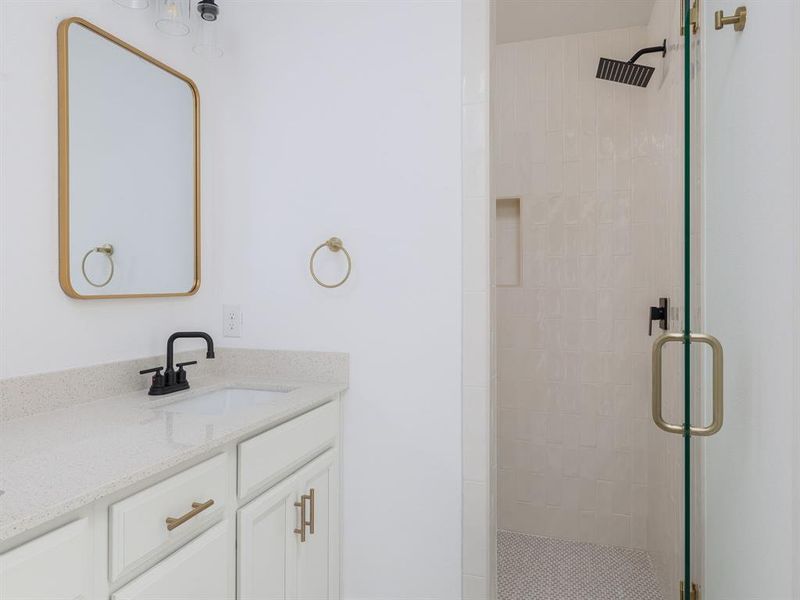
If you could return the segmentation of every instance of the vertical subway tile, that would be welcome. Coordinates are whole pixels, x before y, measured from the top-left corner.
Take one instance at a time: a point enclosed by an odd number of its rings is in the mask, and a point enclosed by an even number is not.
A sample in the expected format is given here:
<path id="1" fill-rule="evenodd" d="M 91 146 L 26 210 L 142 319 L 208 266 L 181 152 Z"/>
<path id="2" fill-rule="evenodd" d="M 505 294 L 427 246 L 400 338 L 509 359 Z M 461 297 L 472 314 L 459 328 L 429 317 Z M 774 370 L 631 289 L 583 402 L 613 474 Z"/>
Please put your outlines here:
<path id="1" fill-rule="evenodd" d="M 464 485 L 464 521 L 465 525 L 464 536 L 470 543 L 464 545 L 463 560 L 464 574 L 486 577 L 487 555 L 487 529 L 482 515 L 486 515 L 487 507 L 488 489 L 486 484 L 466 481 Z"/>
<path id="2" fill-rule="evenodd" d="M 463 194 L 468 197 L 473 196 L 488 196 L 488 166 L 489 150 L 485 143 L 487 137 L 488 113 L 485 103 L 465 105 L 462 110 L 462 134 L 464 186 Z"/>
<path id="3" fill-rule="evenodd" d="M 462 579 L 463 585 L 463 592 L 464 600 L 488 600 L 489 596 L 487 577 L 467 575 L 465 574 Z"/>
<path id="4" fill-rule="evenodd" d="M 546 39 L 546 79 L 547 101 L 547 130 L 552 131 L 563 129 L 564 94 L 563 77 L 563 38 L 555 37 Z"/>
<path id="5" fill-rule="evenodd" d="M 639 28 L 499 45 L 495 72 L 498 88 L 494 101 L 496 189 L 509 197 L 521 196 L 522 284 L 518 294 L 498 294 L 499 392 L 502 407 L 499 446 L 502 469 L 499 509 L 502 524 L 526 533 L 642 547 L 647 539 L 648 480 L 653 477 L 648 460 L 647 404 L 635 401 L 648 392 L 648 341 L 637 328 L 643 307 L 654 295 L 652 257 L 671 241 L 654 226 L 672 215 L 665 196 L 653 190 L 676 186 L 657 152 L 678 152 L 671 135 L 651 136 L 656 119 L 639 91 L 595 79 L 598 55 L 623 59 L 646 32 Z"/>
<path id="6" fill-rule="evenodd" d="M 464 479 L 481 482 L 488 482 L 488 416 L 489 394 L 488 388 L 482 387 L 465 387 L 462 394 L 463 400 L 463 444 L 464 448 L 463 467 L 463 475 Z M 501 435 L 507 433 L 501 431 Z"/>

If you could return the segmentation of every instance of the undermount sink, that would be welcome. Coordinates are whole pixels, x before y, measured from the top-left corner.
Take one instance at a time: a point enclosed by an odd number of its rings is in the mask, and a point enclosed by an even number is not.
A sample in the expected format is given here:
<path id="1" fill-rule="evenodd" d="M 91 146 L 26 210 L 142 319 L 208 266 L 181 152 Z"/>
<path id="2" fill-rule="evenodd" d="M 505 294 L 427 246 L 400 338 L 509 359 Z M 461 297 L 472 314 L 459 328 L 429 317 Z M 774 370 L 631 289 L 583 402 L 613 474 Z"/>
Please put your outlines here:
<path id="1" fill-rule="evenodd" d="M 211 415 L 220 416 L 255 408 L 262 407 L 281 399 L 291 390 L 272 390 L 237 388 L 226 388 L 167 404 L 160 408 L 166 412 L 202 415 Z"/>

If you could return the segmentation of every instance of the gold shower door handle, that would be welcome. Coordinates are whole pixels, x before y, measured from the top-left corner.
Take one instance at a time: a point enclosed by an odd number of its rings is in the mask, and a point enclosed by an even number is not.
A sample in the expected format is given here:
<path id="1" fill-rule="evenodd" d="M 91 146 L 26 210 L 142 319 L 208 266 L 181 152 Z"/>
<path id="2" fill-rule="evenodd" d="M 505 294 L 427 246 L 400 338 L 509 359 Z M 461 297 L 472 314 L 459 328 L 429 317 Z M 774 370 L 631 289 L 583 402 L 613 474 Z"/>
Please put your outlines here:
<path id="1" fill-rule="evenodd" d="M 689 426 L 689 436 L 709 436 L 715 434 L 721 429 L 723 422 L 723 352 L 722 345 L 715 337 L 705 334 L 689 333 L 689 343 L 702 343 L 711 347 L 713 355 L 712 362 L 712 421 L 709 425 L 702 427 Z M 667 423 L 663 418 L 662 389 L 662 363 L 663 347 L 668 343 L 675 342 L 686 343 L 686 336 L 682 333 L 666 333 L 655 340 L 652 353 L 652 414 L 655 424 L 661 429 L 669 433 L 683 435 L 685 430 L 683 425 Z"/>

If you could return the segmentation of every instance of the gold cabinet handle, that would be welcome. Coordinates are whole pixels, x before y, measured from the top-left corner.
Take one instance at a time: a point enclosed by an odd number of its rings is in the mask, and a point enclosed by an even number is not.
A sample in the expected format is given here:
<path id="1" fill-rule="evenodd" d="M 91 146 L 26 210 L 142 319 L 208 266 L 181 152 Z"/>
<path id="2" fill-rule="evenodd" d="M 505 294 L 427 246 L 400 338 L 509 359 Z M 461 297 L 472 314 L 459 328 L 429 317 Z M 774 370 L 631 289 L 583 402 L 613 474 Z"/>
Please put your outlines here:
<path id="1" fill-rule="evenodd" d="M 294 533 L 300 535 L 300 541 L 301 543 L 306 541 L 306 527 L 308 524 L 306 517 L 306 499 L 308 499 L 308 495 L 302 495 L 299 501 L 294 502 L 294 507 L 300 508 L 300 527 L 294 529 Z"/>
<path id="2" fill-rule="evenodd" d="M 712 421 L 708 426 L 702 427 L 689 426 L 689 436 L 709 436 L 718 432 L 722 427 L 724 415 L 724 407 L 723 384 L 724 379 L 723 366 L 723 352 L 722 345 L 715 337 L 705 334 L 690 333 L 688 337 L 690 342 L 702 343 L 711 346 L 713 354 L 712 365 L 712 401 L 713 411 Z M 669 433 L 683 435 L 685 430 L 683 425 L 671 424 L 665 421 L 663 417 L 662 394 L 662 360 L 663 348 L 667 343 L 676 342 L 685 343 L 686 339 L 683 333 L 668 333 L 661 336 L 654 342 L 652 354 L 652 416 L 655 423 L 659 428 Z"/>
<path id="3" fill-rule="evenodd" d="M 725 17 L 722 10 L 715 11 L 715 30 L 720 30 L 729 25 L 733 25 L 736 32 L 740 32 L 744 30 L 747 18 L 747 8 L 744 6 L 740 6 L 735 10 L 734 15 Z"/>
<path id="4" fill-rule="evenodd" d="M 314 534 L 315 526 L 315 491 L 312 487 L 308 494 L 303 494 L 298 502 L 297 500 L 294 504 L 295 507 L 300 508 L 300 527 L 294 529 L 294 534 L 299 534 L 301 543 L 306 541 L 306 526 L 310 534 Z M 306 501 L 309 501 L 309 513 L 306 512 Z"/>
<path id="5" fill-rule="evenodd" d="M 211 499 L 203 503 L 192 502 L 192 510 L 177 518 L 167 517 L 166 520 L 167 530 L 171 531 L 214 505 L 214 500 Z"/>
<path id="6" fill-rule="evenodd" d="M 311 488 L 307 497 L 309 499 L 310 511 L 310 518 L 307 524 L 309 527 L 309 533 L 314 535 L 315 529 L 315 492 L 314 488 Z"/>

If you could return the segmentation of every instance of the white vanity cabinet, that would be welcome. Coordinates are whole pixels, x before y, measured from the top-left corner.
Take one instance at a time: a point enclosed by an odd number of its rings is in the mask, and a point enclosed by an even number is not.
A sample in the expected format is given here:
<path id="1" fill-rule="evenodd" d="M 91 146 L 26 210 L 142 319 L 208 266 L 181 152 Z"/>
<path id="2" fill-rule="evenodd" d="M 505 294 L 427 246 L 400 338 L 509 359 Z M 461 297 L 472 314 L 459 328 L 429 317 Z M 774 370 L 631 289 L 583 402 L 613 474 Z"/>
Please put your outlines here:
<path id="1" fill-rule="evenodd" d="M 229 575 L 231 563 L 233 559 L 230 538 L 227 534 L 227 523 L 223 522 L 217 525 L 159 563 L 136 580 L 111 595 L 112 600 L 219 600 L 233 597 L 233 585 Z"/>
<path id="2" fill-rule="evenodd" d="M 286 600 L 292 598 L 312 600 L 338 600 L 338 530 L 339 526 L 337 461 L 335 451 L 329 451 L 248 504 L 238 512 L 238 543 L 237 554 L 238 598 L 242 600 Z"/>
<path id="3" fill-rule="evenodd" d="M 191 537 L 217 519 L 224 509 L 228 497 L 227 455 L 221 454 L 111 505 L 109 511 L 109 557 L 111 579 L 115 580 L 130 568 L 146 563 L 147 559 L 158 555 L 161 550 L 175 549 L 182 539 Z M 186 520 L 177 526 L 170 528 L 165 523 L 167 517 Z"/>
<path id="4" fill-rule="evenodd" d="M 215 454 L 182 468 L 174 466 L 166 476 L 153 478 L 76 511 L 72 522 L 11 548 L 0 554 L 0 600 L 280 600 L 284 599 L 339 600 L 339 399 L 334 399 L 266 431 L 256 431 L 228 443 Z"/>
<path id="5" fill-rule="evenodd" d="M 294 504 L 298 497 L 294 480 L 290 478 L 263 494 L 239 511 L 237 519 L 237 587 L 239 600 L 280 600 L 297 597 L 296 587 L 297 542 L 293 531 L 297 524 L 297 510 Z"/>
<path id="6" fill-rule="evenodd" d="M 48 533 L 16 548 L 0 556 L 0 597 L 4 600 L 90 600 L 91 580 L 90 556 L 91 544 L 88 520 L 83 518 Z"/>
<path id="7" fill-rule="evenodd" d="M 296 490 L 306 497 L 309 504 L 313 501 L 313 516 L 307 513 L 306 542 L 299 542 L 297 562 L 297 597 L 312 600 L 339 600 L 339 545 L 338 468 L 335 452 L 329 452 L 298 472 L 296 477 L 297 483 Z M 310 527 L 312 521 L 314 525 L 313 532 Z"/>

